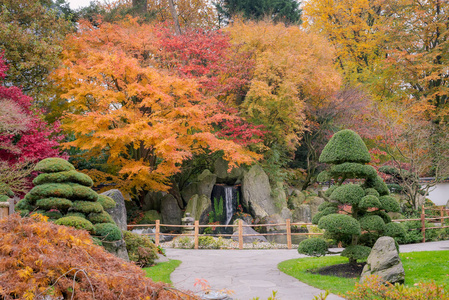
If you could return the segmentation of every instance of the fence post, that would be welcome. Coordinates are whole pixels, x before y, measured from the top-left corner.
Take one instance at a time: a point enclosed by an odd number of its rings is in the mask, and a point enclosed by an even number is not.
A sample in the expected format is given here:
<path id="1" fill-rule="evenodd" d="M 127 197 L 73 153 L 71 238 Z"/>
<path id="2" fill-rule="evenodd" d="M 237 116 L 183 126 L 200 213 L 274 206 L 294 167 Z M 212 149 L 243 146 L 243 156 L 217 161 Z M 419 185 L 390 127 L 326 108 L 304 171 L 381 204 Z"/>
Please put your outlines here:
<path id="1" fill-rule="evenodd" d="M 239 219 L 238 223 L 238 227 L 239 243 L 239 249 L 242 250 L 243 248 L 243 223 L 241 219 Z"/>
<path id="2" fill-rule="evenodd" d="M 8 198 L 9 208 L 9 215 L 11 215 L 15 213 L 15 200 L 14 198 L 10 198 L 9 200 Z"/>
<path id="3" fill-rule="evenodd" d="M 2 219 L 8 217 L 9 213 L 9 203 L 5 202 L 0 202 L 0 219 Z"/>
<path id="4" fill-rule="evenodd" d="M 199 221 L 197 220 L 195 220 L 194 225 L 194 248 L 197 249 L 198 249 L 198 242 L 199 226 Z"/>
<path id="5" fill-rule="evenodd" d="M 160 220 L 156 220 L 155 235 L 155 245 L 158 246 L 159 246 L 159 242 L 160 238 L 159 233 L 160 235 Z"/>
<path id="6" fill-rule="evenodd" d="M 422 243 L 425 243 L 425 229 L 426 231 L 425 226 L 425 212 L 424 205 L 422 205 L 421 219 L 422 229 L 423 238 Z"/>
<path id="7" fill-rule="evenodd" d="M 286 224 L 287 240 L 287 248 L 290 249 L 292 248 L 291 234 L 291 230 L 290 219 L 286 219 Z"/>
<path id="8" fill-rule="evenodd" d="M 444 216 L 444 213 L 443 206 L 440 206 L 440 212 L 441 222 L 441 226 L 444 226 L 444 218 L 443 220 Z"/>

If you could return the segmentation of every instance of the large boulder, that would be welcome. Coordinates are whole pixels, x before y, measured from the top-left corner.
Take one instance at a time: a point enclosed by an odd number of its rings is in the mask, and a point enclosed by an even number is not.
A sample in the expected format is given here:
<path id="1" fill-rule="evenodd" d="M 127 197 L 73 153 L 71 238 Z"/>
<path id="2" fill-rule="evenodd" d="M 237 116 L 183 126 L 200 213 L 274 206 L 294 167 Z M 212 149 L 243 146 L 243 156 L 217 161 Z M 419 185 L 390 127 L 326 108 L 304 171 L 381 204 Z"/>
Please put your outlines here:
<path id="1" fill-rule="evenodd" d="M 246 243 L 251 243 L 255 241 L 262 242 L 268 242 L 268 240 L 261 234 L 260 234 L 252 228 L 250 227 L 242 227 L 242 233 L 243 235 L 250 234 L 256 234 L 253 236 L 243 236 L 243 242 Z M 231 238 L 235 241 L 239 241 L 239 238 L 238 227 L 233 227 L 233 231 L 234 231 Z M 234 226 L 238 224 L 238 219 L 237 218 L 234 222 Z M 249 225 L 244 221 L 242 220 L 243 225 Z"/>
<path id="2" fill-rule="evenodd" d="M 190 213 L 190 216 L 196 220 L 200 220 L 200 224 L 206 224 L 208 221 L 208 213 L 212 210 L 211 203 L 210 199 L 204 195 L 193 195 L 190 199 L 188 203 L 186 208 L 185 213 Z"/>
<path id="3" fill-rule="evenodd" d="M 121 258 L 126 261 L 129 261 L 128 253 L 126 248 L 126 244 L 124 240 L 122 238 L 121 240 L 113 241 L 102 241 L 103 246 L 108 252 L 113 254 L 118 257 Z"/>
<path id="4" fill-rule="evenodd" d="M 142 208 L 144 211 L 155 210 L 159 211 L 161 207 L 161 202 L 162 198 L 167 194 L 165 192 L 155 191 L 150 191 L 148 192 L 147 192 L 144 198 Z"/>
<path id="5" fill-rule="evenodd" d="M 306 198 L 304 194 L 300 191 L 296 189 L 294 189 L 288 198 L 288 207 L 292 210 L 293 210 L 302 205 L 303 205 L 304 202 Z"/>
<path id="6" fill-rule="evenodd" d="M 311 216 L 313 217 L 314 215 L 318 213 L 318 209 L 319 205 L 320 205 L 326 201 L 324 199 L 317 196 L 311 196 L 313 197 L 309 197 L 306 199 L 306 203 L 310 206 Z"/>
<path id="7" fill-rule="evenodd" d="M 171 194 L 167 194 L 162 198 L 161 205 L 161 216 L 162 222 L 163 224 L 172 225 L 179 225 L 181 224 L 182 212 L 179 206 L 177 201 Z M 177 228 L 170 227 L 169 229 L 173 229 L 176 230 Z"/>
<path id="8" fill-rule="evenodd" d="M 229 167 L 229 163 L 225 160 L 222 158 L 220 158 L 215 161 L 214 166 L 214 174 L 216 174 L 217 178 L 217 183 L 223 183 L 229 185 L 231 185 L 240 184 L 242 179 L 244 175 L 244 168 L 240 167 L 236 167 L 231 170 L 228 172 Z"/>
<path id="9" fill-rule="evenodd" d="M 195 195 L 205 195 L 209 199 L 211 198 L 212 190 L 215 184 L 217 179 L 217 175 L 213 174 L 208 170 L 206 169 L 197 177 L 197 181 L 190 184 L 181 191 L 182 197 L 185 203 L 188 203 L 191 198 Z"/>
<path id="10" fill-rule="evenodd" d="M 111 198 L 116 202 L 116 206 L 114 208 L 106 209 L 106 212 L 110 214 L 114 221 L 116 223 L 120 230 L 125 231 L 127 230 L 127 216 L 125 204 L 125 200 L 121 192 L 117 189 L 113 189 L 107 191 L 103 193 L 102 194 Z"/>
<path id="11" fill-rule="evenodd" d="M 299 222 L 310 223 L 312 218 L 310 205 L 304 204 L 298 206 L 293 210 L 292 217 L 292 222 Z"/>
<path id="12" fill-rule="evenodd" d="M 271 189 L 268 177 L 261 167 L 259 165 L 255 165 L 243 176 L 242 189 L 243 197 L 242 202 L 245 207 L 249 209 L 253 217 L 262 219 L 270 215 L 276 214 L 280 212 L 280 211 L 275 205 L 273 200 L 271 196 Z"/>
<path id="13" fill-rule="evenodd" d="M 378 239 L 374 245 L 368 258 L 360 279 L 362 284 L 369 275 L 377 275 L 381 277 L 383 281 L 391 283 L 399 283 L 403 284 L 405 276 L 404 269 L 401 261 L 393 238 L 384 236 Z"/>

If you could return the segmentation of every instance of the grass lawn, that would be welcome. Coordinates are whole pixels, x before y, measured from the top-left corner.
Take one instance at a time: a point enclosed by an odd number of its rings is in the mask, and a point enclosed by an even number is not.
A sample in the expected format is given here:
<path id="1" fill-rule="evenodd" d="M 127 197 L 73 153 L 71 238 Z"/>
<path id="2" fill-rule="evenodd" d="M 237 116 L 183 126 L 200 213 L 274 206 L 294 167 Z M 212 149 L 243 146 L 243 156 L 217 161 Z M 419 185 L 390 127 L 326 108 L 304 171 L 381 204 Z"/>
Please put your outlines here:
<path id="1" fill-rule="evenodd" d="M 152 279 L 153 281 L 158 282 L 162 281 L 163 282 L 170 284 L 172 283 L 170 279 L 170 274 L 181 264 L 181 260 L 171 260 L 167 262 L 160 263 L 154 266 L 142 269 L 146 272 L 146 276 Z"/>
<path id="2" fill-rule="evenodd" d="M 320 268 L 326 266 L 349 262 L 346 258 L 339 256 L 327 256 L 325 257 L 311 257 L 288 260 L 280 263 L 278 267 L 281 271 L 310 285 L 324 290 L 328 290 L 332 293 L 337 294 L 344 294 L 348 291 L 354 290 L 355 284 L 359 279 L 351 279 L 332 276 L 326 276 L 315 274 L 311 274 L 306 270 Z M 428 251 L 426 252 L 418 252 L 404 253 L 400 254 L 401 259 L 405 270 L 405 285 L 412 286 L 418 282 L 424 282 L 433 280 L 440 285 L 446 284 L 446 289 L 449 289 L 449 251 Z"/>

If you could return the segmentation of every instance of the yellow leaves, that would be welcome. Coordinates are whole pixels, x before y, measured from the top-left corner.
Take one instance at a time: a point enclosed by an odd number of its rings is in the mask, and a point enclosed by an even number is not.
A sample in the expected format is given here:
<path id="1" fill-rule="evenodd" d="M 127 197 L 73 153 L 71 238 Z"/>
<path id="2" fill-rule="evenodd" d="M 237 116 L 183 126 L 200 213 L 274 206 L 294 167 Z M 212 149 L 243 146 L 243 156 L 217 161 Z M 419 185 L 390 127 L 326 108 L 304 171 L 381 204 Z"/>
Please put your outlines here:
<path id="1" fill-rule="evenodd" d="M 17 270 L 18 275 L 23 279 L 26 279 L 24 280 L 31 278 L 33 273 L 33 269 L 28 266 L 25 266 L 27 267 Z"/>
<path id="2" fill-rule="evenodd" d="M 34 292 L 29 290 L 30 291 L 26 291 L 23 296 L 23 299 L 28 300 L 33 300 L 35 296 Z"/>

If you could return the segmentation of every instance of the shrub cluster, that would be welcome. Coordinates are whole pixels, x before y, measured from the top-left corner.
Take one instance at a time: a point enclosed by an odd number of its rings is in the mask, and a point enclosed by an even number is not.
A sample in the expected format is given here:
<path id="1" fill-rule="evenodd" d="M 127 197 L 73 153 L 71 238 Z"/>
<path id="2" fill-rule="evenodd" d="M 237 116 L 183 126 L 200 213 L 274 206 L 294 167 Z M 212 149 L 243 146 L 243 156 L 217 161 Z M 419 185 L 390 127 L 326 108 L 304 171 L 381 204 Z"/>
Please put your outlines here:
<path id="1" fill-rule="evenodd" d="M 130 260 L 136 262 L 139 266 L 144 267 L 150 266 L 154 264 L 154 261 L 157 257 L 158 249 L 154 244 L 148 237 L 137 234 L 129 231 L 125 231 L 123 235 Z"/>
<path id="2" fill-rule="evenodd" d="M 298 246 L 298 250 L 297 250 L 299 254 L 303 254 L 311 256 L 323 256 L 327 253 L 328 249 L 328 245 L 327 244 L 323 239 L 319 238 L 310 238 L 301 242 Z"/>

